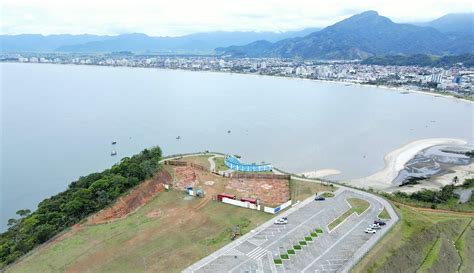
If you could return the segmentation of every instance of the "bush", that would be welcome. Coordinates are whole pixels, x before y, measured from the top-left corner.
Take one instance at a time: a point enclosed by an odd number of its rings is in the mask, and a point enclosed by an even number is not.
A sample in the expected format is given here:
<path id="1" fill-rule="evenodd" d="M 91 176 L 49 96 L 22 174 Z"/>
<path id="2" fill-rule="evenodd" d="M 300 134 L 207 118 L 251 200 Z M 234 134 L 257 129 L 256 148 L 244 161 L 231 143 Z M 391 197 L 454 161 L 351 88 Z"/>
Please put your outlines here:
<path id="1" fill-rule="evenodd" d="M 36 211 L 30 214 L 30 210 L 19 210 L 17 213 L 21 218 L 9 220 L 9 229 L 0 235 L 0 269 L 14 261 L 38 245 L 50 239 L 62 231 L 79 222 L 90 214 L 99 211 L 113 202 L 121 195 L 147 178 L 151 177 L 159 168 L 159 162 L 162 156 L 160 147 L 149 148 L 134 156 L 125 158 L 110 168 L 100 173 L 93 173 L 82 177 L 70 184 L 66 190 L 40 202 Z"/>

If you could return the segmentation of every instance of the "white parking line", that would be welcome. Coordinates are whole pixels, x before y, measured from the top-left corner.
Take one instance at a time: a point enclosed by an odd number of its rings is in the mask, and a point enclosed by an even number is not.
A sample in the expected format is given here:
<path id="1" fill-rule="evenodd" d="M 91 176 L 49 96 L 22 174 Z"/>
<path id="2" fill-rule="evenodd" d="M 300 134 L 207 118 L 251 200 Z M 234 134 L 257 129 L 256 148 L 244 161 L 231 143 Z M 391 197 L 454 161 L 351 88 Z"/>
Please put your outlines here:
<path id="1" fill-rule="evenodd" d="M 280 237 L 280 239 L 272 243 L 265 247 L 268 249 L 273 245 L 277 243 L 282 238 L 283 238 L 311 220 L 326 210 L 322 209 L 311 217 L 307 219 L 290 230 Z M 248 261 L 248 258 L 232 268 L 229 272 L 232 272 L 243 264 Z"/>
<path id="2" fill-rule="evenodd" d="M 300 272 L 304 272 L 320 259 L 321 257 L 327 253 L 335 246 L 346 237 L 355 229 L 359 227 L 359 225 L 363 223 L 363 221 L 361 221 L 357 224 L 344 235 L 340 238 L 332 245 L 323 252 L 318 258 L 313 261 Z"/>

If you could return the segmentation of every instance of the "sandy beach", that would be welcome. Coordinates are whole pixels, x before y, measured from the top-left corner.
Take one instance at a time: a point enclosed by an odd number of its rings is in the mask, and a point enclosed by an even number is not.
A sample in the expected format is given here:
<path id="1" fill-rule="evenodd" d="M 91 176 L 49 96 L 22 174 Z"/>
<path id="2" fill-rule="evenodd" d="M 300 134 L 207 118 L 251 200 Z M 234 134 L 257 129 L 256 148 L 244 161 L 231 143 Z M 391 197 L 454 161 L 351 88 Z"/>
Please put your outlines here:
<path id="1" fill-rule="evenodd" d="M 367 177 L 358 179 L 354 179 L 347 182 L 350 185 L 365 188 L 372 188 L 376 190 L 389 191 L 399 190 L 399 188 L 391 183 L 397 176 L 399 172 L 403 169 L 405 164 L 419 152 L 427 148 L 438 145 L 464 145 L 468 143 L 462 139 L 439 138 L 432 138 L 430 139 L 423 139 L 411 142 L 389 153 L 384 157 L 385 167 L 381 170 Z"/>
<path id="2" fill-rule="evenodd" d="M 332 175 L 336 175 L 341 173 L 342 172 L 336 169 L 321 169 L 321 170 L 305 172 L 298 174 L 307 178 L 320 178 Z"/>

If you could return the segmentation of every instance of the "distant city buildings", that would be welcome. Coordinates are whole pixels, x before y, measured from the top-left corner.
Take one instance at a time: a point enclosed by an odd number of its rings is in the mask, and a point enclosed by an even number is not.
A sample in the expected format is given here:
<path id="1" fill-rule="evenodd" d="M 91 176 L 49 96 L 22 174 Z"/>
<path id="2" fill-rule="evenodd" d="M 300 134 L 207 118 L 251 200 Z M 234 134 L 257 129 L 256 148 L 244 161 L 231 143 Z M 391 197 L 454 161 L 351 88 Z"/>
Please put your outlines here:
<path id="1" fill-rule="evenodd" d="M 439 92 L 448 92 L 468 96 L 474 96 L 474 69 L 465 67 L 460 64 L 447 68 L 411 66 L 391 66 L 365 65 L 355 61 L 298 61 L 289 59 L 269 58 L 262 59 L 238 58 L 229 58 L 218 56 L 165 56 L 122 54 L 91 55 L 55 54 L 7 54 L 0 57 L 0 61 L 7 62 L 68 64 L 108 66 L 121 66 L 208 71 L 243 73 L 292 77 L 332 81 L 340 81 L 350 83 L 379 85 L 419 90 L 427 90 Z"/>

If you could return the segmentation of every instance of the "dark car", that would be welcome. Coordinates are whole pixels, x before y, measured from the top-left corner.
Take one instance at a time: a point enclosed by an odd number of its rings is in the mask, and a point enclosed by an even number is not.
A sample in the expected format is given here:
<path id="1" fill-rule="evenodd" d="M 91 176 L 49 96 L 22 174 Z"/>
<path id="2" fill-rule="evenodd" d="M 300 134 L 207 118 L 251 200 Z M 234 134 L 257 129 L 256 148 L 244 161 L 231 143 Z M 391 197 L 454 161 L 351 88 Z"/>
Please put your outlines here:
<path id="1" fill-rule="evenodd" d="M 316 196 L 314 200 L 317 201 L 323 201 L 326 199 L 324 197 L 320 196 Z"/>
<path id="2" fill-rule="evenodd" d="M 378 224 L 378 225 L 382 226 L 386 225 L 386 223 L 382 221 L 378 220 L 376 220 L 375 219 L 374 224 Z"/>

